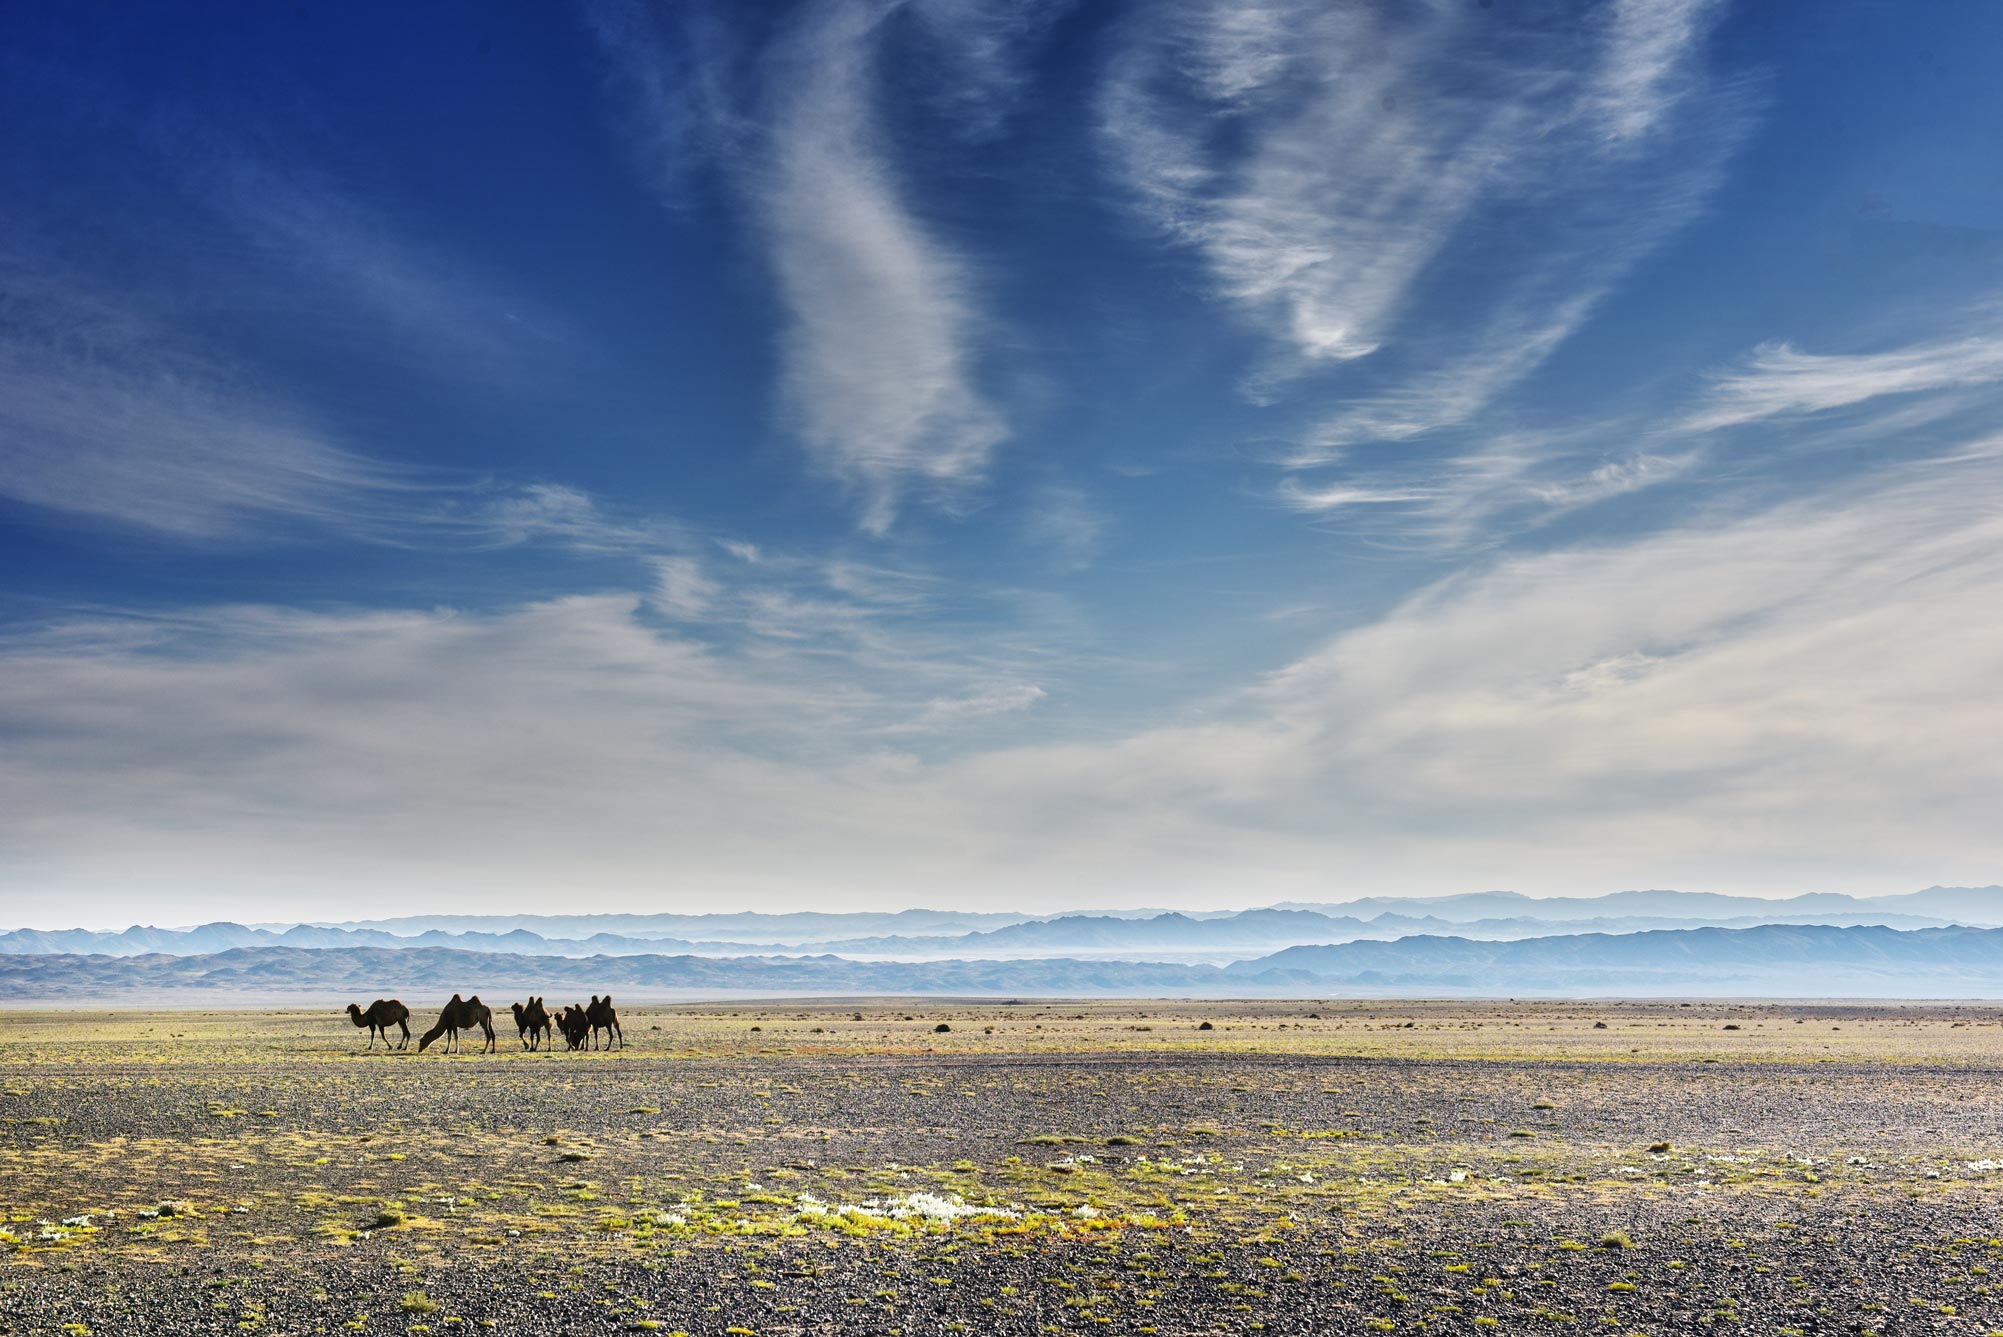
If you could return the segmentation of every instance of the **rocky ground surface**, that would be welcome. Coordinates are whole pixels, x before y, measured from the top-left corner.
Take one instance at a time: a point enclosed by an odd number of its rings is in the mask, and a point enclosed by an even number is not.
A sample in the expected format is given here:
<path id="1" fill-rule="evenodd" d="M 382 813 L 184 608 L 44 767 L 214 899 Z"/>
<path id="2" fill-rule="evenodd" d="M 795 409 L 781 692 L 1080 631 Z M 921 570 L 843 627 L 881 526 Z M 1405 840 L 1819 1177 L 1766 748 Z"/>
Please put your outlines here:
<path id="1" fill-rule="evenodd" d="M 425 1332 L 776 1334 L 1517 1332 L 1978 1333 L 2003 1330 L 2003 1090 L 2003 1018 L 1985 1008 L 1494 1004 L 918 1004 L 907 1002 L 623 1009 L 628 1048 L 614 1053 L 523 1054 L 508 1023 L 495 1055 L 361 1053 L 362 1035 L 332 1014 L 5 1015 L 0 1038 L 0 1332 L 98 1334 Z"/>

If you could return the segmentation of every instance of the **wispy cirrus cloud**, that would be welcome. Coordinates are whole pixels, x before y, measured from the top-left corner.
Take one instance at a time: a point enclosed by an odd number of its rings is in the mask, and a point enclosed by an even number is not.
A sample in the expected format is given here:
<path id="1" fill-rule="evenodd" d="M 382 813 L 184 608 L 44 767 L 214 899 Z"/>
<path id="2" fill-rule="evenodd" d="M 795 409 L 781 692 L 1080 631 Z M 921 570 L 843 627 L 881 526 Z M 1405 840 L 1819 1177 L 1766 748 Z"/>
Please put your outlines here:
<path id="1" fill-rule="evenodd" d="M 441 381 L 470 383 L 481 393 L 528 382 L 569 344 L 567 327 L 458 251 L 426 241 L 393 202 L 368 201 L 307 165 L 276 165 L 240 126 L 143 85 L 107 79 L 74 50 L 18 68 L 37 96 L 71 106 L 102 155 L 94 185 L 109 200 L 144 198 L 143 232 L 121 236 L 115 207 L 106 220 L 66 217 L 60 191 L 20 190 L 7 202 L 12 232 L 0 254 L 0 493 L 19 502 L 188 542 L 247 542 L 306 532 L 398 545 L 514 542 L 505 531 L 547 499 L 502 483 L 406 462 L 423 454 L 420 442 L 383 439 L 383 416 L 355 428 L 349 379 L 358 361 L 398 374 L 419 366 L 428 390 Z M 328 375 L 313 368 L 331 356 L 340 369 Z"/>
<path id="2" fill-rule="evenodd" d="M 1874 399 L 1985 386 L 2003 381 L 2003 337 L 1986 333 L 1911 344 L 1874 353 L 1822 354 L 1804 352 L 1783 341 L 1760 346 L 1743 364 L 1715 376 L 1701 405 L 1677 424 L 1685 432 L 1707 432 L 1778 418 L 1802 417 L 1857 406 Z"/>
<path id="3" fill-rule="evenodd" d="M 345 448 L 322 427 L 228 360 L 204 351 L 140 311 L 38 266 L 12 262 L 0 268 L 0 493 L 30 505 L 139 527 L 183 539 L 214 539 L 281 519 L 368 529 L 419 487 L 413 476 Z"/>
<path id="4" fill-rule="evenodd" d="M 1013 713 L 1033 706 L 1047 695 L 1044 689 L 1032 683 L 1018 683 L 992 688 L 972 695 L 929 700 L 911 719 L 886 726 L 885 733 L 935 733 L 988 717 Z"/>
<path id="5" fill-rule="evenodd" d="M 1076 572 L 1093 564 L 1105 542 L 1109 520 L 1080 487 L 1052 483 L 1039 490 L 1032 499 L 1022 527 L 1025 541 L 1043 553 L 1051 566 Z"/>
<path id="6" fill-rule="evenodd" d="M 1624 424 L 1601 424 L 1560 433 L 1504 433 L 1473 449 L 1428 462 L 1392 461 L 1370 470 L 1352 471 L 1349 479 L 1316 486 L 1296 476 L 1283 479 L 1274 494 L 1283 507 L 1307 515 L 1349 515 L 1351 524 L 1364 523 L 1387 541 L 1436 550 L 1492 545 L 1573 512 L 1684 478 L 1705 460 L 1702 449 L 1613 446 L 1633 432 Z M 1355 515 L 1383 513 L 1375 520 L 1355 521 Z"/>
<path id="7" fill-rule="evenodd" d="M 766 667 L 812 665 L 821 676 L 869 685 L 877 706 L 869 732 L 923 735 L 949 732 L 984 718 L 1023 709 L 1040 700 L 1067 665 L 1059 644 L 1068 636 L 1030 616 L 997 620 L 989 594 L 919 569 L 833 555 L 759 549 L 747 556 L 748 545 L 725 539 L 719 545 L 730 560 L 720 560 L 697 546 L 649 559 L 656 580 L 645 601 L 650 610 L 678 633 Z"/>
<path id="8" fill-rule="evenodd" d="M 8 60 L 5 71 L 32 101 L 64 108 L 63 126 L 42 150 L 52 162 L 68 153 L 89 158 L 80 175 L 101 197 L 143 218 L 145 249 L 139 264 L 119 241 L 114 204 L 105 219 L 77 219 L 55 204 L 67 189 L 27 189 L 9 200 L 10 240 L 18 254 L 64 255 L 92 281 L 107 290 L 161 293 L 166 302 L 239 322 L 262 339 L 296 340 L 347 357 L 422 363 L 429 379 L 449 376 L 491 389 L 534 382 L 536 372 L 566 355 L 576 342 L 572 327 L 468 245 L 442 242 L 435 205 L 379 170 L 380 154 L 340 168 L 325 154 L 275 148 L 276 126 L 246 124 L 240 108 L 217 105 L 183 87 L 121 77 L 99 61 L 108 54 L 86 46 Z M 24 184 L 49 171 L 42 161 L 25 166 Z"/>
<path id="9" fill-rule="evenodd" d="M 888 34 L 900 24 L 914 24 L 956 73 L 935 99 L 969 134 L 989 132 L 1019 85 L 1017 61 L 1056 6 L 1017 7 L 967 2 L 917 6 L 845 0 L 805 10 L 726 85 L 679 39 L 662 41 L 645 16 L 593 20 L 629 116 L 643 121 L 645 140 L 683 154 L 690 143 L 729 141 L 725 174 L 757 217 L 789 321 L 781 335 L 783 391 L 796 431 L 821 469 L 855 491 L 865 531 L 884 534 L 910 497 L 943 500 L 983 476 L 993 452 L 1009 435 L 1008 419 L 979 381 L 986 327 L 978 265 L 924 221 L 915 203 L 917 176 L 899 171 L 899 155 L 881 108 L 880 60 Z M 685 68 L 693 60 L 711 72 L 692 77 L 702 96 L 667 95 L 652 61 Z"/>
<path id="10" fill-rule="evenodd" d="M 636 0 L 608 0 L 578 10 L 598 46 L 610 100 L 609 110 L 630 147 L 633 166 L 663 203 L 676 208 L 695 198 L 691 181 L 720 156 L 738 151 L 754 127 L 740 106 L 747 53 L 721 8 L 696 2 L 666 9 Z"/>
<path id="11" fill-rule="evenodd" d="M 1550 25 L 1520 23 L 1506 11 L 1442 4 L 1385 7 L 1219 1 L 1180 6 L 1166 22 L 1152 14 L 1116 63 L 1102 106 L 1102 133 L 1113 161 L 1148 217 L 1201 258 L 1218 293 L 1269 334 L 1281 352 L 1268 380 L 1353 363 L 1388 363 L 1357 384 L 1348 404 L 1316 422 L 1286 459 L 1295 467 L 1332 461 L 1360 443 L 1406 439 L 1469 420 L 1543 363 L 1641 256 L 1693 213 L 1710 189 L 1742 118 L 1706 71 L 1700 47 L 1719 7 L 1711 0 L 1628 0 Z"/>
<path id="12" fill-rule="evenodd" d="M 902 499 L 910 490 L 947 487 L 978 477 L 1007 432 L 1004 418 L 975 384 L 979 320 L 970 266 L 925 230 L 903 202 L 871 104 L 874 47 L 885 16 L 858 5 L 832 7 L 795 40 L 774 88 L 773 160 L 761 203 L 772 241 L 772 258 L 792 316 L 786 335 L 786 389 L 804 439 L 825 468 L 861 491 L 864 529 L 880 534 L 890 527 Z"/>
<path id="13" fill-rule="evenodd" d="M 540 542 L 590 552 L 639 552 L 674 544 L 680 531 L 660 520 L 609 515 L 590 495 L 559 484 L 503 481 L 396 462 L 355 446 L 343 430 L 242 359 L 212 345 L 133 295 L 111 293 L 45 259 L 0 261 L 0 496 L 22 504 L 189 543 L 254 543 L 296 538 L 302 530 L 390 546 L 506 547 Z"/>
<path id="14" fill-rule="evenodd" d="M 440 483 L 434 489 L 443 494 L 427 510 L 406 516 L 409 542 L 423 542 L 427 532 L 441 539 L 479 547 L 507 547 L 542 543 L 584 554 L 620 554 L 644 558 L 691 542 L 680 522 L 655 516 L 615 513 L 587 492 L 566 485 L 542 482 L 521 484 Z"/>
<path id="15" fill-rule="evenodd" d="M 1338 483 L 1322 486 L 1307 485 L 1294 477 L 1282 481 L 1278 489 L 1279 499 L 1291 509 L 1307 513 L 1324 513 L 1352 507 L 1405 504 L 1430 500 L 1439 494 L 1435 488 L 1391 485 L 1379 486 Z"/>
<path id="16" fill-rule="evenodd" d="M 1925 458 L 1990 403 L 2003 383 L 2003 340 L 1956 320 L 1957 333 L 1922 337 L 1866 354 L 1806 353 L 1786 343 L 1768 343 L 1708 378 L 1689 406 L 1647 419 L 1578 424 L 1561 431 L 1496 433 L 1472 449 L 1435 459 L 1394 459 L 1346 471 L 1335 481 L 1311 484 L 1298 475 L 1284 479 L 1275 494 L 1282 505 L 1305 514 L 1325 514 L 1381 508 L 1397 512 L 1397 530 L 1414 541 L 1451 546 L 1496 539 L 1578 509 L 1685 478 L 1708 463 L 1739 474 L 1754 473 L 1792 448 L 1870 445 L 1874 457 Z M 1756 448 L 1735 453 L 1713 435 L 1754 424 L 1768 429 Z"/>
<path id="17" fill-rule="evenodd" d="M 426 244 L 382 210 L 363 205 L 353 193 L 303 171 L 282 172 L 221 142 L 201 166 L 180 166 L 215 213 L 249 241 L 253 254 L 270 272 L 305 277 L 319 296 L 310 306 L 302 306 L 297 278 L 292 283 L 246 280 L 240 252 L 227 257 L 230 269 L 217 285 L 247 305 L 269 304 L 293 314 L 291 329 L 354 355 L 384 345 L 422 353 L 429 376 L 445 372 L 484 385 L 519 386 L 567 355 L 574 338 L 564 322 L 529 297 L 442 247 Z M 190 156 L 184 144 L 169 153 L 179 165 Z"/>

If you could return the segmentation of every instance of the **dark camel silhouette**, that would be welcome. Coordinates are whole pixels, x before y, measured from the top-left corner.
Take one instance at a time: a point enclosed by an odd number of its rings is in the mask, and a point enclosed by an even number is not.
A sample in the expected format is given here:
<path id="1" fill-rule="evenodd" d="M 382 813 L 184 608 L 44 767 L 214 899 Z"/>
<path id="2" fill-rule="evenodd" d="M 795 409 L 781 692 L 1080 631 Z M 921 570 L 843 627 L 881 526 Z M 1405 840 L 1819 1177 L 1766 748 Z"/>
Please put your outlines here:
<path id="1" fill-rule="evenodd" d="M 611 1050 L 613 1038 L 617 1036 L 619 1047 L 623 1050 L 623 1035 L 609 992 L 602 1000 L 594 995 L 586 1014 L 594 1047 L 596 1046 L 597 1032 L 603 1030 L 607 1033 L 604 1048 Z"/>
<path id="2" fill-rule="evenodd" d="M 477 994 L 468 1000 L 455 993 L 442 1010 L 438 1022 L 420 1038 L 418 1049 L 420 1054 L 442 1035 L 447 1035 L 447 1053 L 458 1049 L 458 1032 L 463 1029 L 470 1030 L 477 1026 L 484 1034 L 485 1040 L 482 1052 L 493 1052 L 496 1046 L 491 1009 L 482 1003 Z"/>
<path id="3" fill-rule="evenodd" d="M 408 1022 L 410 1014 L 408 1008 L 396 999 L 377 999 L 365 1010 L 352 1003 L 348 1005 L 347 1012 L 354 1026 L 358 1028 L 366 1026 L 370 1031 L 368 1048 L 372 1049 L 375 1038 L 380 1033 L 387 1049 L 389 1045 L 388 1030 L 391 1025 L 398 1026 L 403 1033 L 398 1049 L 407 1047 L 410 1037 Z"/>
<path id="4" fill-rule="evenodd" d="M 524 1048 L 533 1050 L 540 1047 L 551 1038 L 552 1022 L 541 997 L 531 996 L 526 1004 L 518 1003 L 512 1004 L 512 1010 Z"/>
<path id="5" fill-rule="evenodd" d="M 591 1031 L 587 1010 L 580 1005 L 572 1004 L 566 1008 L 557 1020 L 558 1027 L 565 1039 L 567 1048 L 574 1051 L 585 1047 Z"/>

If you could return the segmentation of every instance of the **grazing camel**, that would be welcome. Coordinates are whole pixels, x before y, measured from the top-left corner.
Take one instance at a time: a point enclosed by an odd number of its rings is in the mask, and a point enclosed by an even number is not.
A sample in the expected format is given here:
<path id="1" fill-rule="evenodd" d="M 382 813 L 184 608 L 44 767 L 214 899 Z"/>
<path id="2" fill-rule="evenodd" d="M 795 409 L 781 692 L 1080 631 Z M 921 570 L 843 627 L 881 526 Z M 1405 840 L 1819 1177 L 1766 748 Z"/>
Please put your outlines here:
<path id="1" fill-rule="evenodd" d="M 573 1004 L 566 1008 L 557 1020 L 557 1024 L 565 1039 L 569 1050 L 583 1049 L 590 1035 L 590 1025 L 586 1009 L 579 1005 Z"/>
<path id="2" fill-rule="evenodd" d="M 491 1009 L 482 1003 L 477 994 L 469 999 L 463 999 L 456 992 L 442 1010 L 438 1022 L 419 1039 L 420 1054 L 442 1035 L 448 1035 L 447 1052 L 454 1052 L 458 1046 L 458 1032 L 462 1029 L 471 1029 L 476 1026 L 484 1033 L 485 1039 L 482 1052 L 493 1052 L 496 1045 Z"/>
<path id="3" fill-rule="evenodd" d="M 365 1010 L 352 1003 L 347 1006 L 347 1013 L 355 1028 L 367 1027 L 370 1034 L 368 1048 L 372 1049 L 375 1038 L 379 1032 L 389 1049 L 388 1028 L 393 1025 L 398 1026 L 403 1034 L 398 1049 L 407 1047 L 410 1037 L 408 1022 L 410 1014 L 407 1007 L 395 999 L 377 999 Z"/>
<path id="4" fill-rule="evenodd" d="M 603 1030 L 608 1034 L 603 1048 L 610 1049 L 616 1035 L 619 1046 L 623 1050 L 623 1035 L 610 993 L 601 1000 L 595 994 L 586 1014 L 595 1047 L 597 1031 Z"/>
<path id="5" fill-rule="evenodd" d="M 541 1047 L 551 1036 L 552 1022 L 541 997 L 531 996 L 526 1004 L 518 1003 L 512 1004 L 512 1009 L 524 1048 L 532 1050 Z"/>

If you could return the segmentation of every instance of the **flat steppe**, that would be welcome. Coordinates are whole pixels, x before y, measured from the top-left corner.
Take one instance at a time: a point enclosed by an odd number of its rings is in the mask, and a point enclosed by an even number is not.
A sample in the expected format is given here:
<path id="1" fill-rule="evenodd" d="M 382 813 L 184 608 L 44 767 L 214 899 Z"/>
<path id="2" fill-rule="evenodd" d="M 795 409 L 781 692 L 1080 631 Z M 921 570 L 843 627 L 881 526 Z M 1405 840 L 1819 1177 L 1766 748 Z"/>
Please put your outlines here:
<path id="1" fill-rule="evenodd" d="M 622 1007 L 623 1052 L 524 1053 L 502 1008 L 498 1054 L 363 1053 L 364 1036 L 335 1011 L 0 1012 L 0 1333 L 251 1333 L 1023 1333 L 1991 1333 L 2003 1318 L 2003 1011 L 1983 1005 L 1572 1003 L 1016 1003 L 880 1000 Z M 439 1000 L 407 998 L 422 1030 Z"/>

